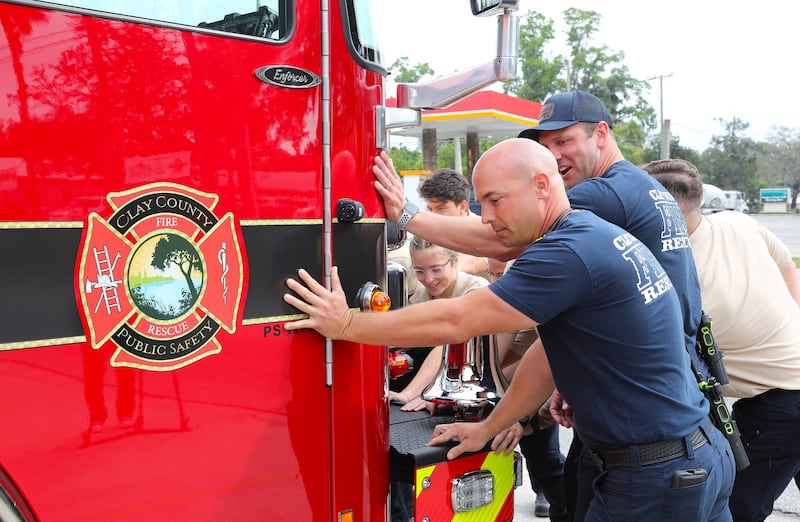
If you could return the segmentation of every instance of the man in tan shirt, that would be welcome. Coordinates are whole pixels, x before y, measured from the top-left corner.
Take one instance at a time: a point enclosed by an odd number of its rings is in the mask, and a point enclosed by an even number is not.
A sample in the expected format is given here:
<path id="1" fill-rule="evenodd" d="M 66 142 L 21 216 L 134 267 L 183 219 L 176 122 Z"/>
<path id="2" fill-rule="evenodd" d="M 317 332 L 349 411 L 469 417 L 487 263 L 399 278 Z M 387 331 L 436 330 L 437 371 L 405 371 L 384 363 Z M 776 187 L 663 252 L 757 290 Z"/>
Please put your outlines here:
<path id="1" fill-rule="evenodd" d="M 747 215 L 732 210 L 703 216 L 700 208 L 702 200 L 702 180 L 695 166 L 685 160 L 658 160 L 642 167 L 662 183 L 678 202 L 686 222 L 699 278 L 704 312 L 712 317 L 714 336 L 724 356 L 724 362 L 730 382 L 723 387 L 724 395 L 740 399 L 733 404 L 733 417 L 738 424 L 751 466 L 737 472 L 730 504 L 734 521 L 761 521 L 772 512 L 773 504 L 800 469 L 800 328 L 800 294 L 796 268 L 788 248 L 773 234 Z"/>

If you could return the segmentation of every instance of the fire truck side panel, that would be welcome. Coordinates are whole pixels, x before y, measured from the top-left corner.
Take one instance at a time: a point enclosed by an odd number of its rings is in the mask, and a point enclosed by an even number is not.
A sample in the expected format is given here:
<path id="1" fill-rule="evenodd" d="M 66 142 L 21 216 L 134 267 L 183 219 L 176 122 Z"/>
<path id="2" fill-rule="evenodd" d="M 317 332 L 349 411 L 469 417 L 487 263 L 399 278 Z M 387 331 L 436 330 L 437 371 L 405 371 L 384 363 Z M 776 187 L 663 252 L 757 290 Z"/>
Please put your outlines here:
<path id="1" fill-rule="evenodd" d="M 385 516 L 389 480 L 388 463 L 388 408 L 384 401 L 377 403 L 370 398 L 385 396 L 387 348 L 336 342 L 333 349 L 332 425 L 334 514 L 349 506 L 353 508 L 356 520 L 382 520 Z M 375 106 L 382 103 L 382 78 L 374 72 L 370 72 L 351 59 L 342 59 L 351 56 L 346 46 L 350 34 L 347 13 L 333 9 L 330 17 L 332 63 L 330 76 L 331 116 L 331 199 L 334 206 L 339 199 L 348 198 L 361 202 L 365 207 L 365 220 L 382 216 L 382 203 L 372 185 L 374 179 L 371 172 L 373 156 L 378 152 L 375 148 Z M 380 221 L 376 223 L 359 222 L 349 225 L 340 223 L 334 227 L 334 262 L 338 267 L 346 293 L 351 297 L 366 279 L 386 288 L 384 223 Z M 346 2 L 334 1 L 329 5 L 341 7 Z"/>
<path id="2" fill-rule="evenodd" d="M 287 332 L 282 324 L 296 312 L 282 302 L 285 278 L 302 265 L 318 277 L 323 273 L 323 87 L 287 88 L 259 80 L 253 72 L 264 66 L 288 65 L 322 76 L 320 2 L 290 2 L 296 24 L 287 41 L 278 43 L 195 31 L 169 25 L 0 1 L 0 96 L 10 101 L 0 108 L 0 283 L 5 288 L 0 314 L 0 400 L 5 406 L 0 428 L 0 468 L 13 480 L 41 520 L 327 520 L 352 509 L 358 520 L 384 520 L 388 487 L 388 415 L 384 399 L 386 348 L 334 342 L 332 387 L 328 385 L 324 339 L 314 332 Z M 97 293 L 77 297 L 84 285 L 99 287 L 103 281 L 78 276 L 92 269 L 97 255 L 79 259 L 102 228 L 112 238 L 118 200 L 135 191 L 170 194 L 181 191 L 221 223 L 233 222 L 230 239 L 240 242 L 241 302 L 230 327 L 220 327 L 208 342 L 205 356 L 168 365 L 147 350 L 189 349 L 166 333 L 162 344 L 141 343 L 128 353 L 106 337 L 94 346 L 82 327 L 81 316 L 104 312 Z M 374 105 L 381 103 L 380 77 L 356 64 L 345 47 L 339 2 L 331 2 L 331 202 L 346 197 L 361 201 L 367 209 L 365 222 L 333 225 L 333 254 L 350 297 L 367 279 L 385 285 L 385 239 L 379 199 L 371 185 L 370 164 L 375 152 Z M 132 259 L 146 238 L 132 229 L 119 234 L 119 245 L 128 245 L 123 298 L 131 299 Z M 200 248 L 218 229 L 181 233 Z M 137 328 L 147 322 L 133 311 L 120 328 Z M 215 261 L 205 255 L 206 275 Z M 174 217 L 166 207 L 158 216 Z"/>

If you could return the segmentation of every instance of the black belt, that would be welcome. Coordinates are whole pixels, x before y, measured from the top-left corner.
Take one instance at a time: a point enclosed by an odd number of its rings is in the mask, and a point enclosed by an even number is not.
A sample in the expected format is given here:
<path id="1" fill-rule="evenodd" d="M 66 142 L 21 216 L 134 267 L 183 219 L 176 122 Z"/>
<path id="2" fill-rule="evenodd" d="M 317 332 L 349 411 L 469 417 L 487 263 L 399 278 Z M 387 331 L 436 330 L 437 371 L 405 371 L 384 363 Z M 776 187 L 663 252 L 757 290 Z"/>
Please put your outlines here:
<path id="1" fill-rule="evenodd" d="M 688 454 L 684 438 L 638 445 L 640 465 L 644 466 L 668 461 Z M 603 470 L 618 468 L 633 468 L 632 447 L 603 449 L 592 450 L 591 455 L 596 464 Z M 704 445 L 708 440 L 702 429 L 699 427 L 693 431 L 689 437 L 692 445 L 692 449 L 696 449 Z"/>

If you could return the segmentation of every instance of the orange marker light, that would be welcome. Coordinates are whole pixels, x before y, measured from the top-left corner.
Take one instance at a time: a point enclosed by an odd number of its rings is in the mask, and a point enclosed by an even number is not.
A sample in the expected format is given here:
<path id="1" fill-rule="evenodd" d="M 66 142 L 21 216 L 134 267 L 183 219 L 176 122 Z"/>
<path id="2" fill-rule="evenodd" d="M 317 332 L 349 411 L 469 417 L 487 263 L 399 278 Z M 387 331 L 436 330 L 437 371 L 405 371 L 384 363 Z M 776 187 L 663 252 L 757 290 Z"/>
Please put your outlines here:
<path id="1" fill-rule="evenodd" d="M 374 291 L 370 298 L 370 307 L 371 311 L 378 312 L 382 312 L 389 311 L 391 304 L 391 300 L 389 296 L 385 293 L 381 291 Z"/>
<path id="2" fill-rule="evenodd" d="M 391 306 L 391 300 L 388 294 L 382 291 L 379 286 L 371 282 L 367 282 L 361 286 L 357 294 L 357 298 L 361 311 L 374 312 L 381 312 L 388 311 Z"/>

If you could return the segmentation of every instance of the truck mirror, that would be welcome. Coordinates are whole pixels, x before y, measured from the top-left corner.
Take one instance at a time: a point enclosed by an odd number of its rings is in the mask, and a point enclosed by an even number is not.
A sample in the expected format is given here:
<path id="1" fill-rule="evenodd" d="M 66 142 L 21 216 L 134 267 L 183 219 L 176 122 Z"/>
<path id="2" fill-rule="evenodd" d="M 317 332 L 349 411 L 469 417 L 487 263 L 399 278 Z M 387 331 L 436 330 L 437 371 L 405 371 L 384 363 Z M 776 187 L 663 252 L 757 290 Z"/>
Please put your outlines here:
<path id="1" fill-rule="evenodd" d="M 472 14 L 475 16 L 491 16 L 497 14 L 502 14 L 507 9 L 516 10 L 518 6 L 518 0 L 471 0 L 471 4 Z"/>

